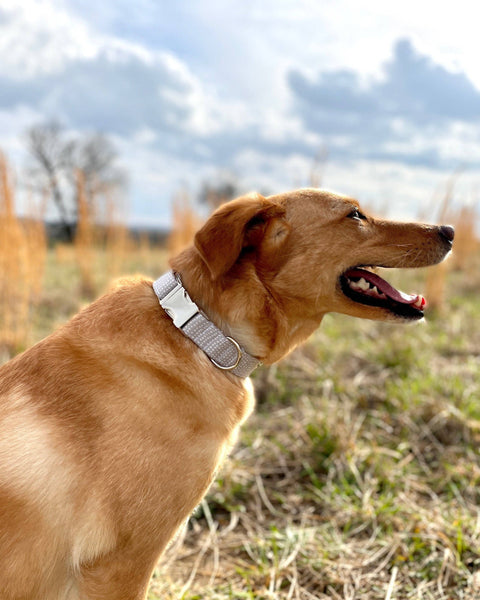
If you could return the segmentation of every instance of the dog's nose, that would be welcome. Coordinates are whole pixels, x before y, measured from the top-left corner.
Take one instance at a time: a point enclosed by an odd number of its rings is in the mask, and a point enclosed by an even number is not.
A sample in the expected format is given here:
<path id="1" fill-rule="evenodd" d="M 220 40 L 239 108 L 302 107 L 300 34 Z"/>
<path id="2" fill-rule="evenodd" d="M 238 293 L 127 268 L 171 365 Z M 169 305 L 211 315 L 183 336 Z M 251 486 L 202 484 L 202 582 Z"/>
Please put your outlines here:
<path id="1" fill-rule="evenodd" d="M 443 225 L 439 227 L 439 232 L 441 236 L 442 237 L 451 244 L 453 243 L 455 231 L 453 226 L 447 225 Z"/>

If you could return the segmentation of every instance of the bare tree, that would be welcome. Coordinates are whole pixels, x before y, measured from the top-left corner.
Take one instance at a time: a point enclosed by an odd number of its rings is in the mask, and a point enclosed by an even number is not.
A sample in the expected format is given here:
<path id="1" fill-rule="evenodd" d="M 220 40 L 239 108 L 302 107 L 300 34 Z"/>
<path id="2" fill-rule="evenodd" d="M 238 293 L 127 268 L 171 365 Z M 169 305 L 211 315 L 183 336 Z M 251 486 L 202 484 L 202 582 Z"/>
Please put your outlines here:
<path id="1" fill-rule="evenodd" d="M 63 129 L 56 121 L 41 125 L 37 125 L 27 131 L 27 146 L 34 163 L 30 169 L 30 174 L 42 190 L 46 189 L 51 196 L 55 204 L 67 238 L 71 241 L 73 237 L 73 230 L 72 219 L 69 213 L 62 180 L 71 162 L 70 158 L 72 150 L 70 142 L 65 141 Z"/>
<path id="2" fill-rule="evenodd" d="M 73 240 L 78 211 L 77 180 L 78 171 L 82 172 L 86 195 L 91 200 L 96 197 L 119 189 L 124 186 L 126 179 L 124 172 L 116 166 L 118 155 L 112 143 L 106 136 L 99 134 L 88 134 L 81 137 L 70 136 L 58 122 L 53 121 L 35 126 L 28 130 L 26 136 L 27 145 L 32 161 L 29 171 L 34 186 L 49 193 L 58 212 L 59 218 L 68 240 Z"/>
<path id="3" fill-rule="evenodd" d="M 93 198 L 124 186 L 126 182 L 126 177 L 124 171 L 116 166 L 118 156 L 116 150 L 109 138 L 101 134 L 96 133 L 86 136 L 76 141 L 73 146 L 72 151 L 72 163 L 73 171 L 79 170 L 83 173 L 86 194 L 88 198 Z"/>

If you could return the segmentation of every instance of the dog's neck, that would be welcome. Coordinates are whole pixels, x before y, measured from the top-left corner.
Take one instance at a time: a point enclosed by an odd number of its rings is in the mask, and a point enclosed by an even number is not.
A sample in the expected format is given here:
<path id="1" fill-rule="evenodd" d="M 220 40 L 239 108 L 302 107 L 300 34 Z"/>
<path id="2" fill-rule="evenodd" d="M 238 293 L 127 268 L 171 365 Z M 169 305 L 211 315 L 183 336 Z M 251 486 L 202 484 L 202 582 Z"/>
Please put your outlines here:
<path id="1" fill-rule="evenodd" d="M 212 280 L 209 270 L 194 248 L 190 248 L 170 261 L 173 269 L 180 274 L 183 284 L 192 299 L 206 315 L 224 334 L 233 338 L 251 355 L 259 358 L 261 362 L 268 365 L 277 362 L 309 337 L 319 326 L 323 315 L 317 315 L 313 318 L 306 319 L 301 307 L 290 307 L 286 301 L 279 302 L 264 286 L 250 265 L 249 277 L 226 277 L 220 280 Z"/>
<path id="2" fill-rule="evenodd" d="M 190 297 L 181 280 L 179 274 L 169 271 L 153 282 L 153 288 L 161 306 L 172 320 L 177 329 L 197 345 L 210 359 L 217 368 L 242 378 L 248 377 L 251 373 L 260 363 L 258 359 L 248 353 L 233 337 L 225 335 L 200 309 Z"/>

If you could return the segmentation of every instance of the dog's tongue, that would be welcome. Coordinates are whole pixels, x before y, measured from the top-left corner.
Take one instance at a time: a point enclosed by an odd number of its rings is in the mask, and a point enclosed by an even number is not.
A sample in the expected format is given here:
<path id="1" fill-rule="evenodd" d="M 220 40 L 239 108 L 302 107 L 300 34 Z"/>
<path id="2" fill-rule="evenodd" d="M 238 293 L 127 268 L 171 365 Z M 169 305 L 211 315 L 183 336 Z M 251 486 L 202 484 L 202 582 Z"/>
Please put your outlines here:
<path id="1" fill-rule="evenodd" d="M 417 305 L 425 306 L 426 302 L 422 296 L 414 294 L 410 295 L 396 289 L 383 279 L 373 272 L 361 269 L 353 269 L 344 274 L 349 278 L 363 278 L 373 285 L 391 299 L 402 304 Z"/>

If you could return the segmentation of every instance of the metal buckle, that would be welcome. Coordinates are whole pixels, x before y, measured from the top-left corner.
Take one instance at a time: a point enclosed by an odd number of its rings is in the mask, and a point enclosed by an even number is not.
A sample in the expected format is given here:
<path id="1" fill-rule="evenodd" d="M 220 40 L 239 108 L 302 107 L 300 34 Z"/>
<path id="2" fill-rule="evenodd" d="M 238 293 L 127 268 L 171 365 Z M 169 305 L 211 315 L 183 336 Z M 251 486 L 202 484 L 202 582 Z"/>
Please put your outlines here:
<path id="1" fill-rule="evenodd" d="M 163 298 L 164 299 L 159 300 L 160 304 L 171 318 L 176 327 L 180 328 L 188 322 L 193 316 L 199 312 L 198 306 L 191 300 L 187 292 L 182 286 L 181 282 L 178 282 L 176 287 Z"/>
<path id="2" fill-rule="evenodd" d="M 235 363 L 231 366 L 223 366 L 218 363 L 212 358 L 210 358 L 211 362 L 219 369 L 229 371 L 234 369 L 239 365 L 242 355 L 242 350 L 237 342 L 232 338 L 228 336 L 224 336 L 233 344 L 237 351 L 237 358 Z"/>

